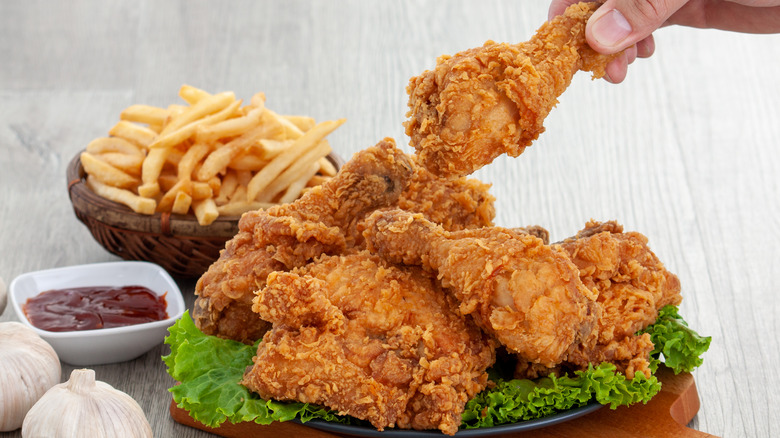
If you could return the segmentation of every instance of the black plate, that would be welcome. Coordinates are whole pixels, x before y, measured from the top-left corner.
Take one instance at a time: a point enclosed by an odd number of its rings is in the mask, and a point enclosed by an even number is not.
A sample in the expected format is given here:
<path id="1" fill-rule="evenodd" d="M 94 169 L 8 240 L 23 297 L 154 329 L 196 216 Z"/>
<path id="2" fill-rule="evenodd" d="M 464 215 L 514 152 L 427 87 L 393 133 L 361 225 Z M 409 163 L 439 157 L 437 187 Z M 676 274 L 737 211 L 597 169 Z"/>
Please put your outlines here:
<path id="1" fill-rule="evenodd" d="M 458 430 L 455 437 L 488 437 L 501 434 L 521 432 L 550 426 L 561 423 L 580 417 L 597 410 L 604 405 L 595 402 L 546 417 L 517 423 L 487 428 Z M 387 429 L 381 432 L 371 427 L 348 425 L 327 422 L 322 420 L 311 420 L 303 424 L 305 426 L 324 431 L 357 437 L 404 438 L 423 436 L 435 436 L 442 437 L 447 436 L 438 431 L 426 431 Z"/>

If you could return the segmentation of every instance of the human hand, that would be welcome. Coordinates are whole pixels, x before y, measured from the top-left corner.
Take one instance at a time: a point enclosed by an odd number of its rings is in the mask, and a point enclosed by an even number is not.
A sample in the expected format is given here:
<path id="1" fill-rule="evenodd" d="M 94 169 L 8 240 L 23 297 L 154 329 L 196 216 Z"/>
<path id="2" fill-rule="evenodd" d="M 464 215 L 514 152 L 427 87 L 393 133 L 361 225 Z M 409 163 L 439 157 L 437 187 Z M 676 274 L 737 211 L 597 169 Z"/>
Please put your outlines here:
<path id="1" fill-rule="evenodd" d="M 610 54 L 624 51 L 622 55 L 611 61 L 606 70 L 606 80 L 617 84 L 625 79 L 628 67 L 637 57 L 646 58 L 652 55 L 655 49 L 655 44 L 652 33 L 660 27 L 673 24 L 701 28 L 711 28 L 750 33 L 773 33 L 780 32 L 780 0 L 607 0 L 589 19 L 586 29 L 586 37 L 590 46 L 599 53 Z M 561 14 L 565 9 L 580 0 L 552 0 L 549 10 L 549 19 Z"/>

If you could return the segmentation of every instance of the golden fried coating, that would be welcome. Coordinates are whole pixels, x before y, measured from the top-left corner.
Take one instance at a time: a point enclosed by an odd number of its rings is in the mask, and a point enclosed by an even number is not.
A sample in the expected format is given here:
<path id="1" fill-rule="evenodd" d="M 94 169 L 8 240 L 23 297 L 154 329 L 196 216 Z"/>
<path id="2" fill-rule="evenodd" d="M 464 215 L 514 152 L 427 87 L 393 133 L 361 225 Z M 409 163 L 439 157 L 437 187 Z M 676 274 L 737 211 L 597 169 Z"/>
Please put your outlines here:
<path id="1" fill-rule="evenodd" d="M 494 336 L 511 351 L 527 361 L 552 366 L 564 360 L 570 348 L 581 343 L 588 345 L 595 340 L 595 293 L 583 285 L 576 267 L 562 250 L 546 245 L 538 237 L 503 228 L 495 227 L 449 232 L 427 220 L 421 215 L 398 210 L 374 212 L 366 221 L 364 233 L 369 250 L 392 262 L 419 265 L 435 273 L 445 287 L 459 302 L 459 310 L 466 315 L 471 315 L 481 328 Z"/>
<path id="2" fill-rule="evenodd" d="M 396 148 L 393 140 L 388 138 L 375 146 L 359 152 L 345 164 L 337 175 L 321 186 L 312 189 L 295 202 L 245 214 L 240 220 L 238 234 L 227 243 L 219 258 L 198 281 L 195 292 L 198 296 L 193 311 L 195 322 L 204 333 L 246 342 L 257 340 L 271 326 L 250 310 L 254 292 L 264 286 L 267 275 L 274 271 L 287 270 L 304 264 L 323 253 L 337 254 L 354 245 L 356 238 L 362 239 L 355 226 L 365 215 L 378 208 L 395 205 L 413 173 L 413 164 L 408 156 Z"/>
<path id="3" fill-rule="evenodd" d="M 583 347 L 568 359 L 583 368 L 588 362 L 599 363 L 605 361 L 615 363 L 630 379 L 636 371 L 643 371 L 646 376 L 650 375 L 648 359 L 653 347 L 648 333 L 638 337 L 636 333 L 656 321 L 660 309 L 667 305 L 678 305 L 681 301 L 681 286 L 677 276 L 668 271 L 649 247 L 647 237 L 637 232 L 623 232 L 623 227 L 613 221 L 600 223 L 591 220 L 575 237 L 564 240 L 561 244 L 579 270 L 582 283 L 598 292 L 597 302 L 599 306 L 598 337 L 596 346 L 592 348 Z"/>
<path id="4" fill-rule="evenodd" d="M 515 45 L 488 41 L 481 47 L 464 51 L 452 56 L 440 56 L 434 69 L 411 79 L 407 88 L 410 109 L 405 127 L 422 164 L 435 174 L 445 176 L 464 176 L 491 162 L 504 152 L 515 158 L 544 131 L 543 121 L 571 82 L 573 75 L 580 70 L 593 72 L 594 77 L 603 77 L 606 64 L 614 57 L 598 54 L 588 46 L 585 39 L 585 27 L 588 19 L 599 5 L 595 3 L 579 3 L 569 7 L 564 14 L 542 25 L 529 41 Z"/>
<path id="5" fill-rule="evenodd" d="M 417 166 L 415 173 L 408 187 L 402 194 L 396 207 L 410 212 L 421 213 L 429 220 L 441 225 L 445 230 L 452 231 L 489 226 L 493 225 L 493 220 L 495 216 L 494 197 L 489 192 L 490 185 L 473 178 L 462 178 L 452 179 L 437 177 L 422 166 Z"/>
<path id="6" fill-rule="evenodd" d="M 257 293 L 253 309 L 274 325 L 260 343 L 252 368 L 244 376 L 243 384 L 264 398 L 294 400 L 326 406 L 341 413 L 370 421 L 379 430 L 389 427 L 439 430 L 453 435 L 459 427 L 465 403 L 487 385 L 486 369 L 496 360 L 493 340 L 457 312 L 457 306 L 432 277 L 417 267 L 399 267 L 387 264 L 364 250 L 344 256 L 323 256 L 304 267 L 288 272 L 276 272 L 268 276 L 266 287 Z"/>

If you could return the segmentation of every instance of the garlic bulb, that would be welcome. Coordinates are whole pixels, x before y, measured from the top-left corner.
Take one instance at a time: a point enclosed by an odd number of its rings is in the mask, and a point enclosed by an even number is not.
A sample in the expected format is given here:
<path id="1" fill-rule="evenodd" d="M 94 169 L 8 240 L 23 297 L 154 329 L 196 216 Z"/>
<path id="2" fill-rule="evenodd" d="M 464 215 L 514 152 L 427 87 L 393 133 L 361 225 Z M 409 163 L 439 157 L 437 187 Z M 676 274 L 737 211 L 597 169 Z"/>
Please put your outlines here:
<path id="1" fill-rule="evenodd" d="M 95 371 L 90 369 L 77 369 L 72 372 L 68 381 L 54 386 L 31 408 L 23 422 L 22 438 L 101 438 L 152 437 L 152 430 L 142 410 L 135 400 L 127 394 L 114 388 L 105 382 L 95 380 Z"/>
<path id="2" fill-rule="evenodd" d="M 1 276 L 0 278 L 0 315 L 2 315 L 7 303 L 7 291 L 6 286 Z"/>
<path id="3" fill-rule="evenodd" d="M 51 346 L 28 327 L 18 322 L 5 322 L 0 324 L 0 431 L 11 431 L 21 427 L 25 416 L 28 411 L 48 389 L 60 382 L 61 372 L 61 366 L 58 356 Z"/>

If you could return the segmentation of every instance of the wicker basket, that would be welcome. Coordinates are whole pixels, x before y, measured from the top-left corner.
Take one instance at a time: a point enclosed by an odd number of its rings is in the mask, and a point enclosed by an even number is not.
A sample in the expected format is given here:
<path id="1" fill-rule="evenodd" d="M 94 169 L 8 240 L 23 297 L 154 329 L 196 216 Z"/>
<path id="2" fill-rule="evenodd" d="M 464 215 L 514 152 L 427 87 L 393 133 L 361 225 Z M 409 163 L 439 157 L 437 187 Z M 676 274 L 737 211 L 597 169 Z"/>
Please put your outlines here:
<path id="1" fill-rule="evenodd" d="M 218 257 L 226 242 L 237 233 L 239 216 L 221 216 L 208 226 L 199 225 L 194 215 L 180 215 L 168 213 L 157 213 L 153 215 L 137 214 L 124 205 L 102 198 L 90 190 L 86 184 L 86 174 L 81 164 L 79 153 L 72 159 L 67 168 L 68 193 L 76 215 L 80 221 L 86 225 L 95 239 L 108 251 L 126 260 L 141 260 L 155 263 L 166 269 L 171 275 L 192 278 L 201 276 Z M 338 169 L 343 162 L 340 158 L 332 154 L 327 157 Z"/>

